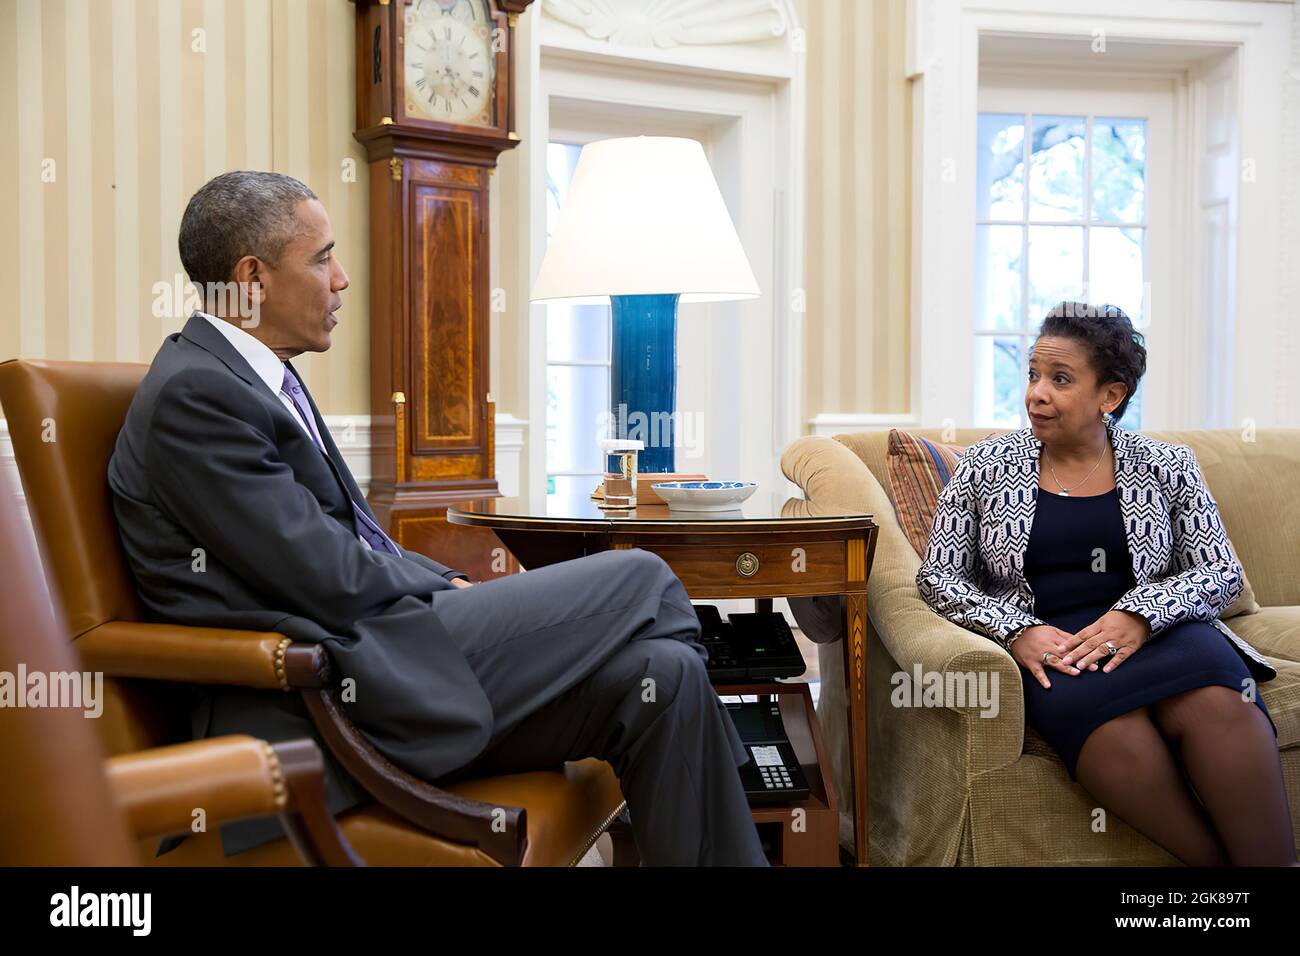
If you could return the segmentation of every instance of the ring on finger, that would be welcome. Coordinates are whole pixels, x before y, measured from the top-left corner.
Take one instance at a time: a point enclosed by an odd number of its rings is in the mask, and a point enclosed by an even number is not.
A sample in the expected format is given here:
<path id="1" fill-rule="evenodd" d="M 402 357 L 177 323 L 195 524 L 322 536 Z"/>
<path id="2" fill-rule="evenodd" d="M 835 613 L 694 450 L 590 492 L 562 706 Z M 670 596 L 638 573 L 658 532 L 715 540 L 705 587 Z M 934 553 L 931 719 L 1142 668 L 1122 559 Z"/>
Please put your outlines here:
<path id="1" fill-rule="evenodd" d="M 1104 645 L 1108 653 L 1108 656 L 1116 654 L 1121 649 L 1112 642 L 1108 641 Z"/>

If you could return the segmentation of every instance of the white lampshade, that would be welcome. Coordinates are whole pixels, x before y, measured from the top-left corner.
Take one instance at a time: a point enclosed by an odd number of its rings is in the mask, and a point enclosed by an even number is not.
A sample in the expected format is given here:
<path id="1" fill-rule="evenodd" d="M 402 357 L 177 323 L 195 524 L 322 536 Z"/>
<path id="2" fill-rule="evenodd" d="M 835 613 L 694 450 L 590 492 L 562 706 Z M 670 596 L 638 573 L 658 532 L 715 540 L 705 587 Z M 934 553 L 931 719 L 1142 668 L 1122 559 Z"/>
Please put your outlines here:
<path id="1" fill-rule="evenodd" d="M 611 295 L 680 294 L 682 303 L 756 298 L 761 293 L 700 143 L 691 139 L 641 136 L 592 142 L 583 148 L 532 293 L 531 300 L 605 304 Z"/>

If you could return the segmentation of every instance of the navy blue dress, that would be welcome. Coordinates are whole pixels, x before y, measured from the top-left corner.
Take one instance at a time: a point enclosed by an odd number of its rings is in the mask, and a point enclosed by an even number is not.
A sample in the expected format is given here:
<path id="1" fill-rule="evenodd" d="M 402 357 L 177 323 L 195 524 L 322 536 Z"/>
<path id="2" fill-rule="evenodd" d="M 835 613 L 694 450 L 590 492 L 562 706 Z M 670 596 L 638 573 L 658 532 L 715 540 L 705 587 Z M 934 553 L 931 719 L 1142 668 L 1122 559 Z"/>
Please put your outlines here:
<path id="1" fill-rule="evenodd" d="M 1251 674 L 1244 660 L 1229 639 L 1208 622 L 1183 621 L 1158 634 L 1108 674 L 1099 668 L 1072 675 L 1047 668 L 1051 689 L 1045 688 L 1022 666 L 1027 721 L 1062 758 L 1073 781 L 1080 751 L 1089 734 L 1103 723 L 1138 708 L 1200 686 L 1221 685 L 1241 691 Z M 1089 497 L 1064 497 L 1039 489 L 1023 571 L 1034 596 L 1034 616 L 1072 634 L 1099 619 L 1135 582 L 1117 491 Z M 1266 706 L 1257 692 L 1255 702 L 1273 723 Z"/>

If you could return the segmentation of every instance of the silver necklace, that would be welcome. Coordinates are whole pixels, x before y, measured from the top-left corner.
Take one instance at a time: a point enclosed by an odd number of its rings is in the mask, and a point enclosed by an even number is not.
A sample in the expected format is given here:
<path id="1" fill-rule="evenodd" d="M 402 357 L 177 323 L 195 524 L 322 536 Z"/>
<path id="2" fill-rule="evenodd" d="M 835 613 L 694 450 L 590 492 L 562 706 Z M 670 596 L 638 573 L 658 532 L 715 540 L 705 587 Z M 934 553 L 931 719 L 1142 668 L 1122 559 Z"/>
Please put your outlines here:
<path id="1" fill-rule="evenodd" d="M 1059 480 L 1054 470 L 1054 468 L 1049 462 L 1048 466 L 1054 480 L 1060 489 L 1058 496 L 1068 497 L 1071 491 L 1076 489 L 1086 483 L 1099 466 L 1104 459 L 1106 451 L 1104 447 L 1097 461 L 1084 478 L 1071 488 L 1066 488 Z"/>

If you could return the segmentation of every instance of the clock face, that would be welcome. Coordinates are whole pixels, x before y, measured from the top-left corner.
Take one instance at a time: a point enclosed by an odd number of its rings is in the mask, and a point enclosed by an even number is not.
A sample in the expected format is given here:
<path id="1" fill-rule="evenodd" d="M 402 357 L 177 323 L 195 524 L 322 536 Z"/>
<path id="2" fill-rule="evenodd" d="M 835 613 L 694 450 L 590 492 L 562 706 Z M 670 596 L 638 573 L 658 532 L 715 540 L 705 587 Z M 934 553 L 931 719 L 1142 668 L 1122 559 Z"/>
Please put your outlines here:
<path id="1" fill-rule="evenodd" d="M 484 0 L 416 0 L 406 9 L 404 35 L 406 112 L 408 116 L 441 122 L 482 127 L 494 127 L 496 53 L 493 47 L 493 23 L 488 17 Z"/>

